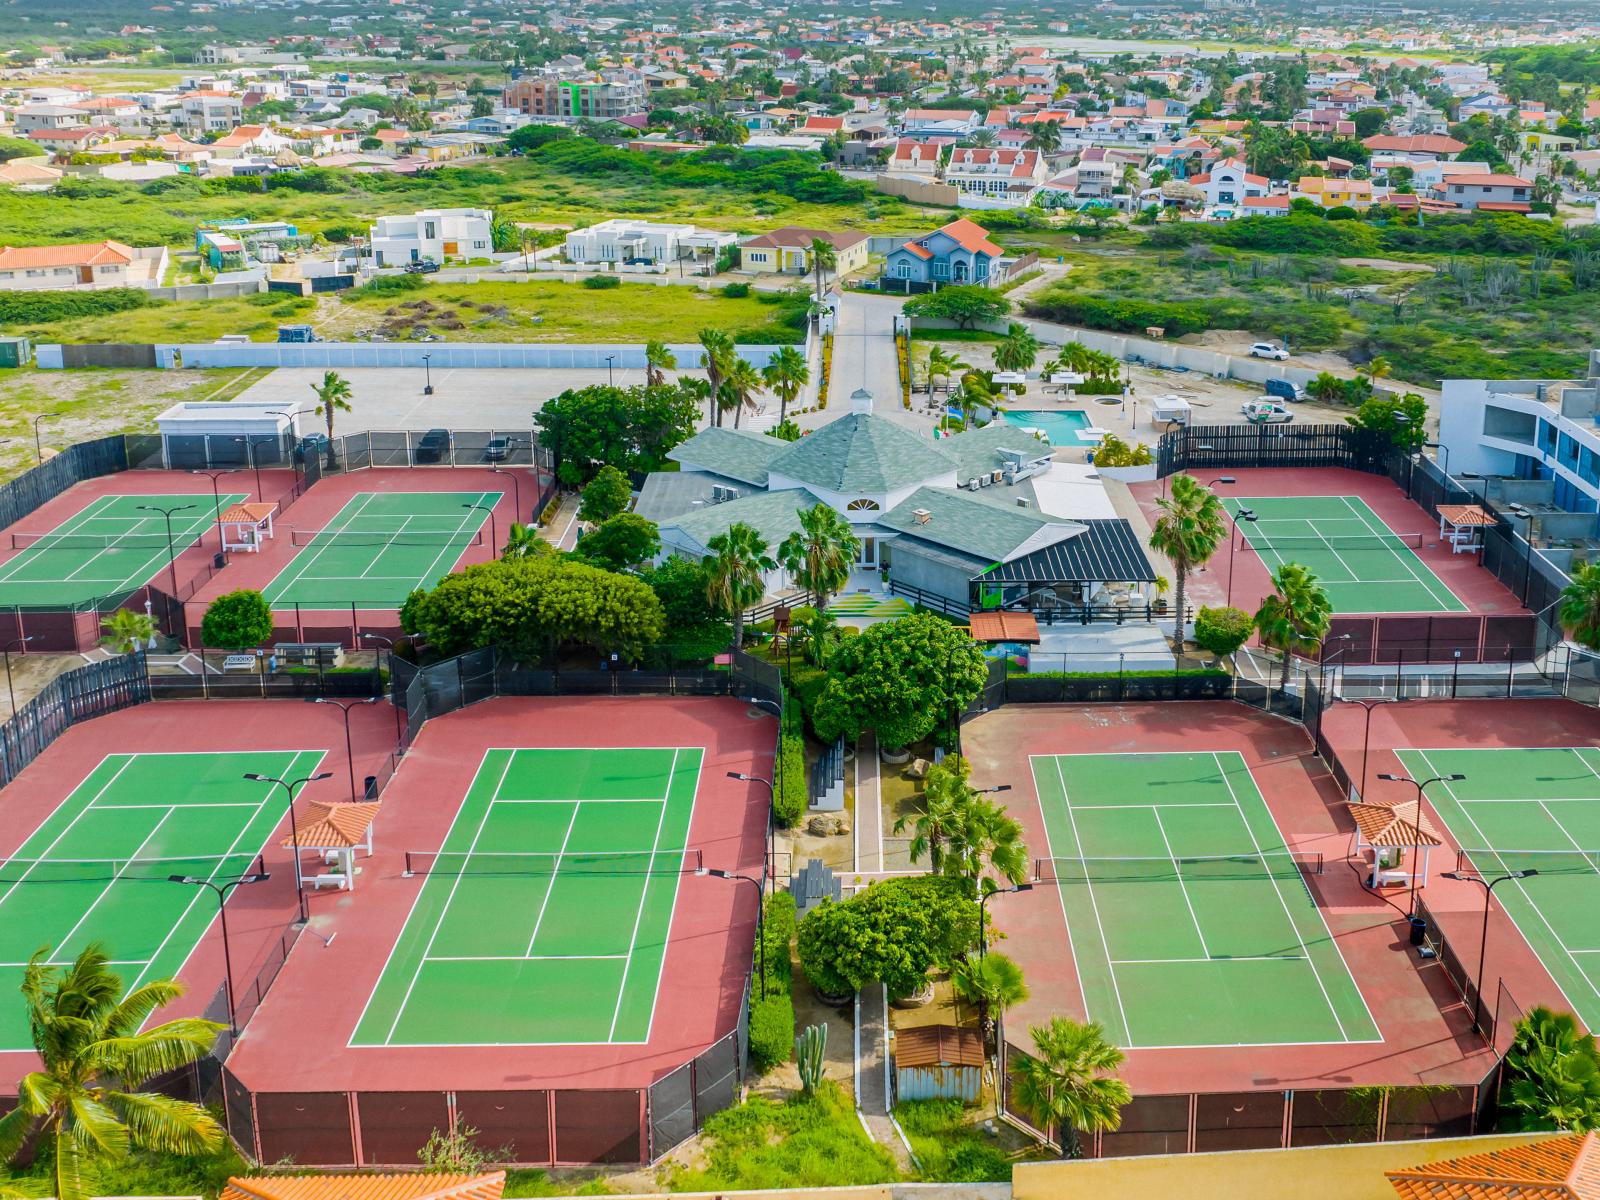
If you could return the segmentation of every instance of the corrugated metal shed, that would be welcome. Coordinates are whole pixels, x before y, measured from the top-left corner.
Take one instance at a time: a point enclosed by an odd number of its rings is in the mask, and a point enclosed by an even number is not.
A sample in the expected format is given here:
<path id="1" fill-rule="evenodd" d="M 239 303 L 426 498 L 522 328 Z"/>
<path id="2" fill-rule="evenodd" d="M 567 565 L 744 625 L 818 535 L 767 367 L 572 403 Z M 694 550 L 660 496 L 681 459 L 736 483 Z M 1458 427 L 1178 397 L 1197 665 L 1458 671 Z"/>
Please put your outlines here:
<path id="1" fill-rule="evenodd" d="M 959 1098 L 969 1103 L 980 1100 L 984 1063 L 983 1042 L 978 1032 L 946 1025 L 936 1025 L 898 1030 L 894 1034 L 893 1051 L 897 1100 Z"/>

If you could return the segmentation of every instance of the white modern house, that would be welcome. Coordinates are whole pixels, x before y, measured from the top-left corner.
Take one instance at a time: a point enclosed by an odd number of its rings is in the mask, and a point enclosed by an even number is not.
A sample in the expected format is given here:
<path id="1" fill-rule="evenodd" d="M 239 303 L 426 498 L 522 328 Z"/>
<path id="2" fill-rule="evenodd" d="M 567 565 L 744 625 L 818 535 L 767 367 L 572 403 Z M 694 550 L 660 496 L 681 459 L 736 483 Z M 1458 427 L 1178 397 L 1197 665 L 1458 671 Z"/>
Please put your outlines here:
<path id="1" fill-rule="evenodd" d="M 613 265 L 623 263 L 650 265 L 673 263 L 684 259 L 715 260 L 723 249 L 738 245 L 738 234 L 700 229 L 693 225 L 614 218 L 568 233 L 564 248 L 565 257 L 573 263 Z"/>
<path id="2" fill-rule="evenodd" d="M 393 267 L 424 260 L 442 263 L 449 259 L 487 258 L 492 250 L 492 211 L 483 209 L 456 208 L 419 211 L 413 214 L 380 217 L 370 228 L 371 251 L 377 267 Z"/>

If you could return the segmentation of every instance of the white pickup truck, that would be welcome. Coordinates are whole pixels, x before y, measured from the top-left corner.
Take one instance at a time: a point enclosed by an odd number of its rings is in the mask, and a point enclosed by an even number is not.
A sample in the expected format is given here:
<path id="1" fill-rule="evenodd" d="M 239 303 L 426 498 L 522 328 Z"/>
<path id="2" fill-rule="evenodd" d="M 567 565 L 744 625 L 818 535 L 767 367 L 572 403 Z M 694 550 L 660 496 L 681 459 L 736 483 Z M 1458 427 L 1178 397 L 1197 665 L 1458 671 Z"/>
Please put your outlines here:
<path id="1" fill-rule="evenodd" d="M 1279 401 L 1270 397 L 1263 396 L 1241 404 L 1242 413 L 1247 421 L 1254 424 L 1267 424 L 1288 423 L 1294 421 L 1294 413 Z"/>

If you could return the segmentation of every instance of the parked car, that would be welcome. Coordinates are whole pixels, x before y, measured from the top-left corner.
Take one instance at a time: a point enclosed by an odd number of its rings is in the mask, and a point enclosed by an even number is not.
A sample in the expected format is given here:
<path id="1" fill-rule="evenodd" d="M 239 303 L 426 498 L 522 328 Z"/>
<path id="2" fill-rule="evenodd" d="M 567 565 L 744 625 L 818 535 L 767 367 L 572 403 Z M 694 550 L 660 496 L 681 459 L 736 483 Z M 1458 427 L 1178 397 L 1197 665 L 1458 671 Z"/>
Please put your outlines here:
<path id="1" fill-rule="evenodd" d="M 1265 393 L 1270 397 L 1290 402 L 1300 401 L 1305 398 L 1305 391 L 1298 386 L 1286 380 L 1267 380 L 1264 386 Z"/>
<path id="2" fill-rule="evenodd" d="M 407 262 L 404 267 L 405 274 L 423 274 L 434 273 L 440 271 L 440 265 L 432 259 L 423 259 L 415 261 Z"/>
<path id="3" fill-rule="evenodd" d="M 1254 424 L 1265 424 L 1288 423 L 1294 421 L 1294 413 L 1281 402 L 1270 397 L 1264 396 L 1242 404 L 1241 408 L 1247 421 Z"/>
<path id="4" fill-rule="evenodd" d="M 1251 356 L 1260 358 L 1276 360 L 1285 360 L 1290 357 L 1289 352 L 1283 347 L 1269 342 L 1259 342 L 1252 344 L 1249 352 Z"/>
<path id="5" fill-rule="evenodd" d="M 439 462 L 450 454 L 450 433 L 442 428 L 435 428 L 427 431 L 419 440 L 416 445 L 414 456 L 416 463 Z"/>
<path id="6" fill-rule="evenodd" d="M 489 440 L 485 446 L 484 453 L 484 460 L 490 462 L 502 462 L 509 456 L 511 439 L 507 437 L 494 437 Z"/>

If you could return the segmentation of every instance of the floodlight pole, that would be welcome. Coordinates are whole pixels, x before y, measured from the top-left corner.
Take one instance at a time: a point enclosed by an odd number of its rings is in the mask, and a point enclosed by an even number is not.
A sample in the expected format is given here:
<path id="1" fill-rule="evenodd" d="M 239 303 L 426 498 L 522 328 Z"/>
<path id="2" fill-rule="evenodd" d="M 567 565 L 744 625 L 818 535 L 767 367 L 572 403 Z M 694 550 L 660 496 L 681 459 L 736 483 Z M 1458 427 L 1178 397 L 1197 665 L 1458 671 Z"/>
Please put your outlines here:
<path id="1" fill-rule="evenodd" d="M 478 503 L 461 505 L 464 509 L 481 511 L 488 514 L 490 529 L 490 558 L 498 557 L 498 550 L 497 526 L 494 508 Z"/>
<path id="2" fill-rule="evenodd" d="M 60 412 L 50 412 L 36 415 L 32 422 L 35 435 L 36 453 L 36 464 L 42 464 L 42 444 L 39 426 L 42 421 L 60 416 Z"/>
<path id="3" fill-rule="evenodd" d="M 226 913 L 226 900 L 229 892 L 238 886 L 268 881 L 271 877 L 266 872 L 244 875 L 220 884 L 209 879 L 175 874 L 168 877 L 169 882 L 208 888 L 217 895 L 225 968 L 225 990 L 231 1036 L 236 1039 L 239 1033 L 236 1017 L 236 1005 Z"/>
<path id="4" fill-rule="evenodd" d="M 1241 533 L 1239 526 L 1239 521 L 1245 521 L 1254 525 L 1258 518 L 1252 510 L 1241 508 L 1233 515 L 1234 535 L 1230 540 L 1230 547 L 1227 590 L 1225 603 L 1231 607 L 1231 596 L 1234 577 L 1234 563 L 1237 541 Z"/>
<path id="5" fill-rule="evenodd" d="M 997 895 L 1031 891 L 1034 887 L 1034 883 L 1021 883 L 1005 888 L 997 888 L 980 896 L 979 903 L 980 924 L 979 937 L 979 958 L 980 962 L 985 958 L 987 939 L 985 907 L 988 900 Z"/>
<path id="6" fill-rule="evenodd" d="M 171 518 L 173 513 L 193 509 L 195 505 L 190 504 L 178 506 L 168 507 L 149 505 L 139 505 L 135 507 L 141 511 L 157 512 L 163 515 L 165 521 L 167 544 L 169 555 L 169 576 L 173 597 L 177 598 L 178 588 L 175 565 L 175 554 L 173 544 Z"/>
<path id="7" fill-rule="evenodd" d="M 394 641 L 384 635 L 369 632 L 365 632 L 360 635 L 363 639 L 382 642 L 387 650 L 390 663 L 390 672 L 391 688 L 393 685 L 393 675 Z M 395 711 L 397 746 L 397 756 L 400 744 L 404 742 L 404 737 L 400 707 L 391 701 L 391 705 Z"/>
<path id="8" fill-rule="evenodd" d="M 1367 770 L 1370 741 L 1370 730 L 1372 713 L 1375 707 L 1383 704 L 1394 703 L 1394 699 L 1385 697 L 1366 699 L 1347 699 L 1340 697 L 1340 702 L 1353 704 L 1362 707 L 1365 711 L 1363 749 L 1360 783 L 1358 794 L 1364 799 L 1367 793 Z"/>
<path id="9" fill-rule="evenodd" d="M 355 707 L 376 704 L 378 697 L 371 697 L 347 704 L 327 697 L 308 697 L 309 702 L 316 704 L 329 704 L 339 709 L 343 715 L 345 728 L 347 751 L 347 764 L 349 776 L 350 798 L 352 802 L 358 800 L 355 781 L 352 740 L 350 722 L 351 710 Z"/>
<path id="10" fill-rule="evenodd" d="M 757 888 L 757 922 L 756 933 L 758 964 L 760 987 L 760 995 L 765 996 L 765 951 L 764 928 L 764 910 L 765 888 L 759 881 L 747 875 L 719 869 L 697 868 L 694 873 L 698 876 L 705 876 L 749 883 Z"/>
<path id="11" fill-rule="evenodd" d="M 767 823 L 767 869 L 763 874 L 775 874 L 775 842 L 774 823 L 775 790 L 773 781 L 745 773 L 731 771 L 726 773 L 727 778 L 747 782 L 763 784 L 767 789 L 769 796 L 769 807 Z M 772 881 L 775 889 L 775 877 Z M 781 749 L 778 759 L 781 760 Z M 762 891 L 765 893 L 765 884 Z"/>
<path id="12" fill-rule="evenodd" d="M 1534 867 L 1504 874 L 1492 880 L 1486 880 L 1480 876 L 1459 872 L 1444 872 L 1441 877 L 1475 884 L 1484 888 L 1484 905 L 1480 941 L 1480 952 L 1474 991 L 1473 1023 L 1475 1030 L 1482 1034 L 1481 1020 L 1482 1004 L 1482 986 L 1488 925 L 1493 889 L 1501 883 L 1511 880 L 1536 876 L 1539 872 Z"/>
<path id="13" fill-rule="evenodd" d="M 514 492 L 514 522 L 520 522 L 522 512 L 520 500 L 520 482 L 514 472 L 508 471 L 498 465 L 490 466 L 490 472 L 498 476 L 502 475 L 510 479 L 513 484 Z M 516 439 L 508 439 L 508 448 L 515 443 Z"/>
<path id="14" fill-rule="evenodd" d="M 217 531 L 219 551 L 225 553 L 220 520 L 220 498 L 219 483 L 220 475 L 232 473 L 224 470 L 206 470 L 194 469 L 191 474 L 207 476 L 212 481 L 214 500 L 214 521 Z"/>
<path id="15" fill-rule="evenodd" d="M 1416 832 L 1420 836 L 1420 824 L 1422 817 L 1422 804 L 1426 787 L 1437 782 L 1451 782 L 1463 780 L 1465 776 L 1459 773 L 1437 775 L 1423 781 L 1418 781 L 1410 776 L 1387 773 L 1380 773 L 1379 778 L 1388 781 L 1408 783 L 1414 787 L 1417 793 Z M 1415 852 L 1419 847 L 1413 846 L 1413 860 L 1411 866 L 1411 890 L 1409 915 L 1414 918 L 1417 912 L 1417 868 L 1415 860 Z"/>
<path id="16" fill-rule="evenodd" d="M 332 772 L 321 772 L 315 775 L 290 781 L 257 773 L 247 773 L 242 778 L 256 782 L 264 782 L 283 787 L 288 795 L 287 809 L 291 828 L 291 840 L 293 844 L 294 873 L 299 913 L 299 921 L 302 925 L 309 920 L 300 861 L 300 848 L 294 804 L 298 789 L 308 782 L 331 778 Z"/>

